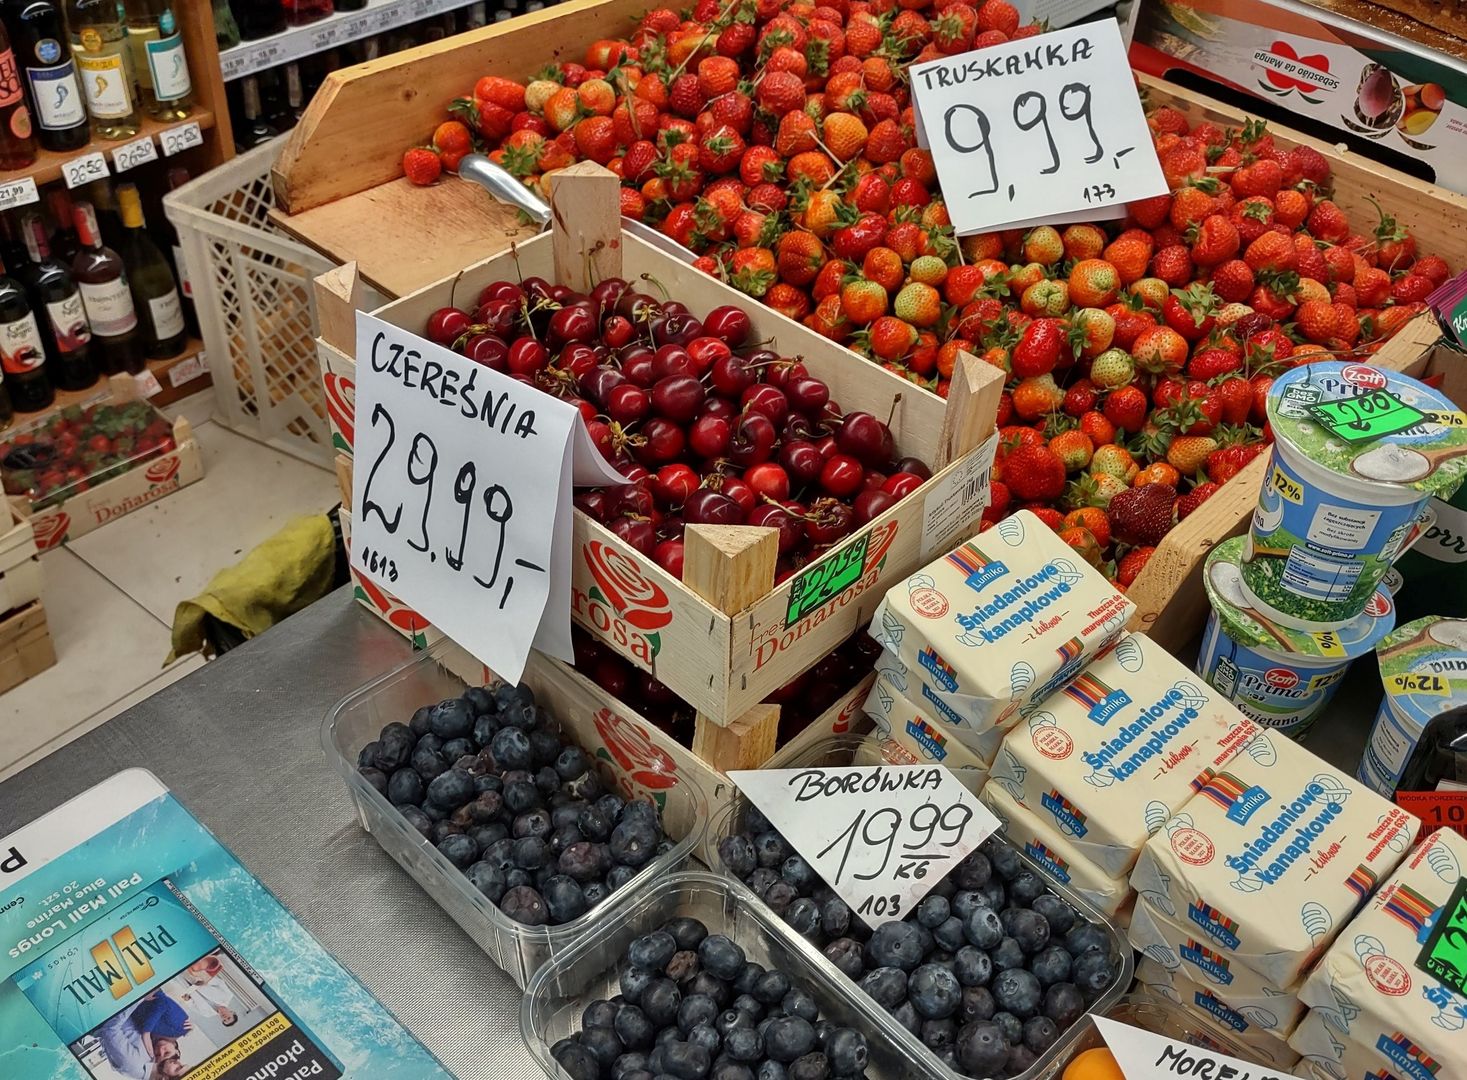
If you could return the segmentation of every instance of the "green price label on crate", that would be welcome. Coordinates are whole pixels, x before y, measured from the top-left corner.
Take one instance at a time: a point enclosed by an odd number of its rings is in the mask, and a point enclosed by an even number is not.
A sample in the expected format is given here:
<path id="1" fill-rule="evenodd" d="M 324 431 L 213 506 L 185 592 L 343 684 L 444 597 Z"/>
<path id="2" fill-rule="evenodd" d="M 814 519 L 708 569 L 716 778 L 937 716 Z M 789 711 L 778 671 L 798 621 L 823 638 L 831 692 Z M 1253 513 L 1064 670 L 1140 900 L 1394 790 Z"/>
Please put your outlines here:
<path id="1" fill-rule="evenodd" d="M 1307 409 L 1314 419 L 1335 436 L 1351 443 L 1368 441 L 1392 435 L 1413 427 L 1427 419 L 1426 414 L 1401 400 L 1384 389 L 1377 389 L 1361 396 L 1307 405 Z"/>
<path id="2" fill-rule="evenodd" d="M 869 533 L 793 579 L 787 610 L 786 626 L 792 625 L 811 612 L 822 606 L 859 581 L 864 571 L 870 537 Z"/>
<path id="3" fill-rule="evenodd" d="M 1422 972 L 1458 993 L 1467 992 L 1467 876 L 1460 879 L 1449 900 L 1442 910 L 1416 961 L 1416 967 Z"/>

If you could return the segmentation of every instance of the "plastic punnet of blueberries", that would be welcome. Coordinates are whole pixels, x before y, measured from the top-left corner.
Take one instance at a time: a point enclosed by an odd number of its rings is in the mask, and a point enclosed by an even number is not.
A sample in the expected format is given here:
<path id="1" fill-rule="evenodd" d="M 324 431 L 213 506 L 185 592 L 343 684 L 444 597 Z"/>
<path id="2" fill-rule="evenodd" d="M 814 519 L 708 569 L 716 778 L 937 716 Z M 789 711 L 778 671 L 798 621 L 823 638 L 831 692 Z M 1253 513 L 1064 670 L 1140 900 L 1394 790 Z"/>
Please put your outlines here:
<path id="1" fill-rule="evenodd" d="M 740 944 L 723 934 L 711 934 L 700 920 L 681 916 L 632 941 L 623 956 L 617 997 L 594 1001 L 583 1011 L 581 1031 L 556 1043 L 550 1052 L 571 1080 L 857 1080 L 866 1077 L 868 1045 L 861 1032 L 823 1018 L 809 989 L 783 972 L 748 960 Z"/>
<path id="2" fill-rule="evenodd" d="M 743 829 L 720 840 L 717 852 L 727 871 L 741 879 L 778 915 L 953 1070 L 973 1077 L 1003 1080 L 1028 1070 L 1116 980 L 1124 966 L 1109 933 L 1055 894 L 1012 846 L 991 838 L 957 865 L 903 920 L 885 923 L 873 932 L 824 881 L 755 807 L 743 806 Z"/>
<path id="3" fill-rule="evenodd" d="M 357 771 L 483 895 L 510 919 L 528 926 L 558 925 L 573 921 L 632 879 L 644 866 L 671 848 L 657 808 L 647 800 L 627 800 L 608 790 L 587 753 L 564 738 L 557 721 L 539 706 L 530 688 L 499 683 L 416 709 L 408 723 L 390 722 L 358 755 Z"/>

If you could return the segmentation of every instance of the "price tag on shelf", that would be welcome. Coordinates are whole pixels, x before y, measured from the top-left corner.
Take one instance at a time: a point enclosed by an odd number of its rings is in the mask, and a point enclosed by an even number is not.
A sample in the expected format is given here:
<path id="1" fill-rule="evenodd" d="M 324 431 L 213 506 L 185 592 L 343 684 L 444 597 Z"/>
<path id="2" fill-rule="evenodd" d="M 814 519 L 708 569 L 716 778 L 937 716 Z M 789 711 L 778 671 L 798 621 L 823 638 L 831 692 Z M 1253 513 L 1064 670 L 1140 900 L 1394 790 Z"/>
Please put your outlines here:
<path id="1" fill-rule="evenodd" d="M 569 661 L 572 484 L 625 483 L 596 452 L 575 407 L 362 312 L 357 312 L 358 337 L 352 565 L 382 584 L 502 677 L 517 682 L 531 647 Z"/>
<path id="2" fill-rule="evenodd" d="M 1191 1078 L 1207 1077 L 1213 1080 L 1291 1080 L 1291 1074 L 1230 1056 L 1180 1040 L 1159 1035 L 1149 1031 L 1096 1015 L 1092 1018 L 1126 1080 L 1165 1080 L 1170 1077 Z"/>
<path id="3" fill-rule="evenodd" d="M 162 131 L 159 138 L 164 156 L 172 156 L 190 148 L 202 145 L 203 139 L 200 125 L 196 122 L 190 122 Z"/>
<path id="4" fill-rule="evenodd" d="M 69 190 L 99 179 L 104 179 L 109 176 L 109 170 L 104 155 L 100 152 L 92 152 L 64 162 L 62 166 L 62 176 Z"/>
<path id="5" fill-rule="evenodd" d="M 117 148 L 112 153 L 114 170 L 119 174 L 146 163 L 158 160 L 158 153 L 151 136 L 145 136 Z"/>
<path id="6" fill-rule="evenodd" d="M 1118 24 L 1104 20 L 918 64 L 909 68 L 921 144 L 931 149 L 956 233 L 963 235 L 1042 222 L 1054 223 L 1120 217 L 1129 201 L 1166 193 L 1167 188 L 1130 72 Z"/>
<path id="7" fill-rule="evenodd" d="M 151 398 L 162 392 L 163 388 L 152 371 L 146 369 L 135 375 L 134 379 L 144 397 Z"/>
<path id="8" fill-rule="evenodd" d="M 247 46 L 236 46 L 220 54 L 220 64 L 223 81 L 231 81 L 246 73 L 253 50 Z"/>
<path id="9" fill-rule="evenodd" d="M 310 51 L 315 52 L 323 50 L 336 44 L 338 40 L 338 34 L 343 24 L 332 21 L 313 30 L 310 40 Z"/>
<path id="10" fill-rule="evenodd" d="M 29 177 L 24 177 L 16 180 L 0 184 L 0 210 L 6 210 L 38 202 L 39 196 L 35 181 Z"/>
<path id="11" fill-rule="evenodd" d="M 207 371 L 207 357 L 205 349 L 200 349 L 195 355 L 180 361 L 168 369 L 167 375 L 170 386 L 176 388 L 203 376 Z"/>
<path id="12" fill-rule="evenodd" d="M 971 794 L 947 768 L 937 765 L 883 765 L 730 772 L 730 779 L 851 909 L 871 927 L 905 918 L 923 897 L 1001 825 L 996 817 Z"/>
<path id="13" fill-rule="evenodd" d="M 391 4 L 385 4 L 375 11 L 375 26 L 378 32 L 385 31 L 394 27 L 401 21 L 403 10 Z"/>

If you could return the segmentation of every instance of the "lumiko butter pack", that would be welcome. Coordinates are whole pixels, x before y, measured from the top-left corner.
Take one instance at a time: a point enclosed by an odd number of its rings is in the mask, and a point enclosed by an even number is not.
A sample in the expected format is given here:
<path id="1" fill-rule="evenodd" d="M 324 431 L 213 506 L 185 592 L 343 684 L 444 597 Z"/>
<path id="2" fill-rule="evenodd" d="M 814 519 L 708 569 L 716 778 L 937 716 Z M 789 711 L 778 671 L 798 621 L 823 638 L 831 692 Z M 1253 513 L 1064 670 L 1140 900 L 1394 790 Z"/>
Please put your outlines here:
<path id="1" fill-rule="evenodd" d="M 869 632 L 909 669 L 915 669 L 979 730 L 990 728 L 1069 682 L 1088 662 L 1118 638 L 1135 607 L 1029 511 L 1019 511 L 887 590 L 874 616 Z"/>
<path id="2" fill-rule="evenodd" d="M 1020 847 L 1052 876 L 1073 890 L 1107 915 L 1115 918 L 1134 893 L 1125 877 L 1110 877 L 1078 853 L 1055 829 L 1029 809 L 1017 803 L 1001 788 L 991 783 L 980 792 L 979 799 L 1002 821 L 1004 837 Z"/>
<path id="3" fill-rule="evenodd" d="M 1296 1026 L 1306 1008 L 1298 997 L 1299 986 L 1278 987 L 1231 958 L 1199 934 L 1159 917 L 1146 903 L 1138 903 L 1128 929 L 1128 939 L 1132 947 L 1183 984 L 1192 984 L 1208 990 L 1253 1026 L 1285 1038 Z"/>
<path id="4" fill-rule="evenodd" d="M 1341 1037 L 1325 1020 L 1322 1014 L 1311 1008 L 1288 1039 L 1289 1044 L 1317 1074 L 1337 1080 L 1394 1077 L 1398 1080 L 1456 1080 L 1463 1075 L 1460 1065 L 1455 1069 L 1437 1059 L 1404 1032 L 1388 1029 L 1381 1030 L 1367 1046 Z"/>
<path id="5" fill-rule="evenodd" d="M 883 675 L 878 675 L 865 702 L 864 711 L 872 721 L 881 740 L 885 759 L 894 764 L 915 764 L 925 762 L 936 762 L 945 766 L 971 791 L 978 792 L 988 778 L 988 765 L 968 748 L 951 727 L 936 720 L 928 713 L 912 703 Z"/>
<path id="6" fill-rule="evenodd" d="M 1421 969 L 1415 962 L 1456 887 L 1467 873 L 1467 841 L 1449 830 L 1437 830 L 1416 847 L 1363 911 L 1347 926 L 1306 981 L 1300 996 L 1341 1038 L 1368 1047 L 1379 1047 L 1381 1038 L 1403 1033 L 1441 1066 L 1440 1077 L 1467 1076 L 1467 997 Z"/>
<path id="7" fill-rule="evenodd" d="M 991 782 L 1002 786 L 1018 801 L 1048 816 L 1079 852 L 1111 875 L 1127 875 L 1146 840 L 1195 794 L 1192 782 L 1204 769 L 1223 768 L 1260 729 L 1197 675 L 1144 635 L 1125 635 L 1108 653 L 1092 662 L 1069 685 L 1053 693 L 1008 732 L 992 766 Z"/>
<path id="8" fill-rule="evenodd" d="M 1155 961 L 1142 958 L 1136 969 L 1137 982 L 1145 992 L 1183 1007 L 1191 1019 L 1206 1032 L 1216 1033 L 1225 1044 L 1216 1048 L 1226 1054 L 1283 1069 L 1292 1068 L 1300 1056 L 1279 1036 L 1250 1022 L 1248 1018 L 1217 997 L 1212 989 L 1192 984 L 1182 976 L 1169 972 Z"/>
<path id="9" fill-rule="evenodd" d="M 974 721 L 956 710 L 944 694 L 937 692 L 922 677 L 918 670 L 910 669 L 891 652 L 883 649 L 875 664 L 876 673 L 901 695 L 907 704 L 945 727 L 987 766 L 991 764 L 1006 731 L 1006 727 L 976 727 Z M 1016 714 L 1003 722 L 1007 725 L 1017 720 Z M 873 714 L 873 719 L 879 722 L 881 717 Z"/>
<path id="10" fill-rule="evenodd" d="M 1224 951 L 1277 986 L 1289 986 L 1325 950 L 1367 898 L 1407 854 L 1421 822 L 1285 737 L 1262 731 L 1223 770 L 1207 770 L 1193 781 L 1198 793 L 1146 843 L 1130 880 L 1141 900 L 1173 923 L 1196 926 Z"/>

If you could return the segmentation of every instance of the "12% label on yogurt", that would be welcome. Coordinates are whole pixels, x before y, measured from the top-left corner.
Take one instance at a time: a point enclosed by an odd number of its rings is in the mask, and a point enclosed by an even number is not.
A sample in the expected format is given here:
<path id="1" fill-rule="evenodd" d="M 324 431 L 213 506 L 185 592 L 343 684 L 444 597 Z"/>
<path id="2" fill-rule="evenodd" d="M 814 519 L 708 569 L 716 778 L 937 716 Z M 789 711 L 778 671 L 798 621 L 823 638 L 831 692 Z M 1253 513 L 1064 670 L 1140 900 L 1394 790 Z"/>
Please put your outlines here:
<path id="1" fill-rule="evenodd" d="M 171 156 L 193 147 L 202 145 L 203 141 L 201 129 L 197 122 L 191 122 L 164 130 L 159 136 L 164 156 Z"/>
<path id="2" fill-rule="evenodd" d="M 997 819 L 942 765 L 876 765 L 731 772 L 729 777 L 830 887 L 871 926 L 904 918 L 922 898 L 1000 825 Z"/>
<path id="3" fill-rule="evenodd" d="M 62 164 L 62 176 L 69 190 L 100 179 L 105 179 L 110 173 L 104 155 L 100 152 L 92 152 L 70 160 Z"/>
<path id="4" fill-rule="evenodd" d="M 112 155 L 114 168 L 119 173 L 158 159 L 158 154 L 151 136 L 138 139 L 114 150 Z"/>

